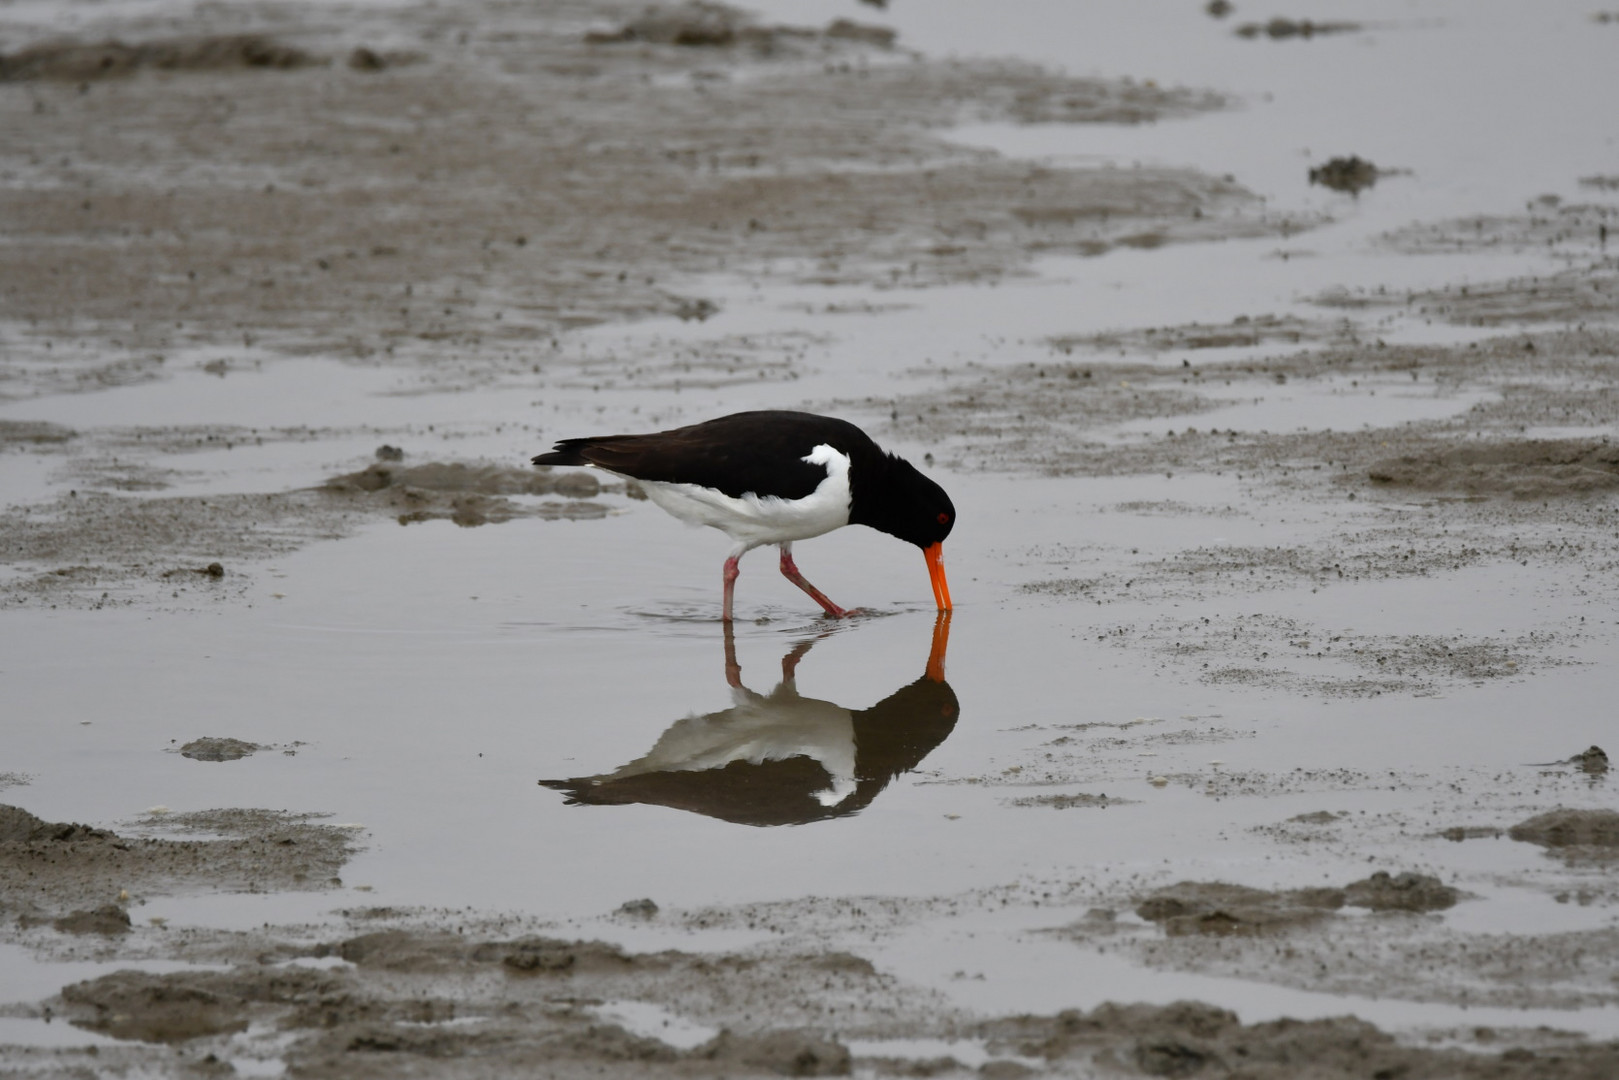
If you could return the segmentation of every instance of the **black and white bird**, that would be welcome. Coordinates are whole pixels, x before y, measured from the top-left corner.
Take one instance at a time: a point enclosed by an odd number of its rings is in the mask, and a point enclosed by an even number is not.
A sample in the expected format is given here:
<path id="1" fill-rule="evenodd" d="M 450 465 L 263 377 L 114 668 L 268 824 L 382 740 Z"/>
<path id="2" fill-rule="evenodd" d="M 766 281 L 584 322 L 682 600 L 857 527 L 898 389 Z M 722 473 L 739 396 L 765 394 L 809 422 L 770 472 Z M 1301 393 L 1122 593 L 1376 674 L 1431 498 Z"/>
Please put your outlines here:
<path id="1" fill-rule="evenodd" d="M 942 543 L 955 525 L 955 508 L 941 487 L 904 460 L 884 451 L 857 426 L 840 419 L 794 411 L 754 411 L 734 414 L 665 432 L 565 439 L 532 460 L 535 465 L 593 466 L 639 482 L 653 502 L 682 521 L 719 528 L 734 541 L 723 568 L 723 620 L 732 621 L 734 587 L 743 554 L 767 543 L 780 547 L 780 571 L 834 617 L 849 615 L 804 578 L 793 561 L 791 544 L 851 524 L 866 525 L 922 548 L 939 611 L 952 609 L 942 558 Z"/>

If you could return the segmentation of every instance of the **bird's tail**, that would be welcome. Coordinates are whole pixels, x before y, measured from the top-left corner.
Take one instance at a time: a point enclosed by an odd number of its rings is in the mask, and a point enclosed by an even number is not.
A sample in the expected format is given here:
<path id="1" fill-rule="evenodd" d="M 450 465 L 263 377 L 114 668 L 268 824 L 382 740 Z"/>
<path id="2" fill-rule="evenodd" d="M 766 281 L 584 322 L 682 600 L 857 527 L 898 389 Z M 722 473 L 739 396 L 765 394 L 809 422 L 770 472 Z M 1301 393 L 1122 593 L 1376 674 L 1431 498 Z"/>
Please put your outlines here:
<path id="1" fill-rule="evenodd" d="M 592 438 L 576 438 L 558 441 L 550 451 L 531 458 L 533 465 L 584 466 L 596 463 L 588 456 L 591 446 L 600 440 Z"/>
<path id="2" fill-rule="evenodd" d="M 567 439 L 558 441 L 549 452 L 531 458 L 534 465 L 583 466 L 593 465 L 614 470 L 633 471 L 641 438 L 630 435 L 612 435 Z"/>

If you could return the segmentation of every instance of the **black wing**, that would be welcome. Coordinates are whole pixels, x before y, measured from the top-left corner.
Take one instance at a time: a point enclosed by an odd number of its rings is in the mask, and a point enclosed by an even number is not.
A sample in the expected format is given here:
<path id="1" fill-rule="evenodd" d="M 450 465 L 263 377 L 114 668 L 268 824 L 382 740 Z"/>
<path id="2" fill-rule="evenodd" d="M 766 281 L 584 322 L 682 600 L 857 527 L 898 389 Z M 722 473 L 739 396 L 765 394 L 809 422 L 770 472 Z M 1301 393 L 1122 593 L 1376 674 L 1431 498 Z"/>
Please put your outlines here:
<path id="1" fill-rule="evenodd" d="M 534 465 L 593 465 L 624 476 L 650 481 L 696 484 L 736 497 L 752 494 L 793 499 L 807 497 L 826 477 L 825 467 L 802 461 L 818 445 L 827 444 L 859 460 L 881 455 L 861 429 L 845 421 L 801 412 L 758 411 L 739 413 L 660 433 L 576 438 L 559 441 L 551 452 L 533 458 Z"/>

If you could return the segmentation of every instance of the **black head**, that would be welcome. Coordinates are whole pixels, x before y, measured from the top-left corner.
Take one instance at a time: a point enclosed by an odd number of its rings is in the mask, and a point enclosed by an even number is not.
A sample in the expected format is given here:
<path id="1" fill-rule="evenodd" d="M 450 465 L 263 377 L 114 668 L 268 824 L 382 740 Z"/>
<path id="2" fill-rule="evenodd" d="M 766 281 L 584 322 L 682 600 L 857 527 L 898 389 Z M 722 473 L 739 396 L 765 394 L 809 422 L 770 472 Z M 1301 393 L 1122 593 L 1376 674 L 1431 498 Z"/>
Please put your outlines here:
<path id="1" fill-rule="evenodd" d="M 943 541 L 952 531 L 956 518 L 955 509 L 949 497 L 939 485 L 902 458 L 884 454 L 884 467 L 875 475 L 864 475 L 858 466 L 851 473 L 852 494 L 851 523 L 867 525 L 925 549 Z"/>

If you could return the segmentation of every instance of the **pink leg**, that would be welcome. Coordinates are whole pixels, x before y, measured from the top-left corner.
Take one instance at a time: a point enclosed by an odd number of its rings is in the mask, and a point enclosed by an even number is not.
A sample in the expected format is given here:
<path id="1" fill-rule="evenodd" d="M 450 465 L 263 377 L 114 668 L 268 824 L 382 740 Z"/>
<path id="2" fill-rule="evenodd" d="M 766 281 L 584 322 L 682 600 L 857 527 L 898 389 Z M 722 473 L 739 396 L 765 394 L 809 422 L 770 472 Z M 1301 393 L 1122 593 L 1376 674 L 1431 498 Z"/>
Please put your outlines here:
<path id="1" fill-rule="evenodd" d="M 781 548 L 780 567 L 782 574 L 820 604 L 830 617 L 840 618 L 852 613 L 848 610 L 840 608 L 802 576 L 793 560 L 789 544 L 782 544 Z"/>
<path id="2" fill-rule="evenodd" d="M 734 584 L 739 575 L 739 556 L 732 556 L 725 561 L 723 569 L 723 621 L 727 623 L 732 622 Z"/>

